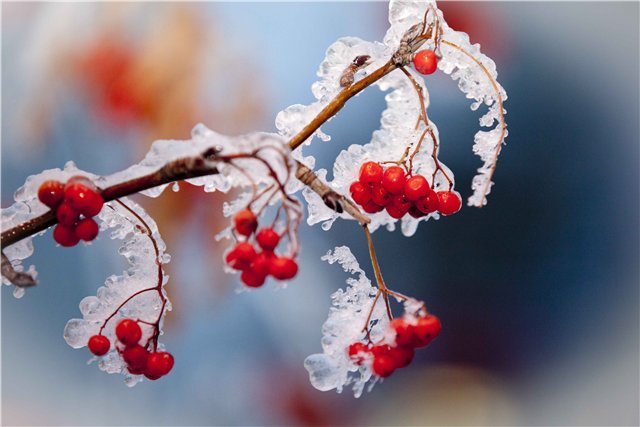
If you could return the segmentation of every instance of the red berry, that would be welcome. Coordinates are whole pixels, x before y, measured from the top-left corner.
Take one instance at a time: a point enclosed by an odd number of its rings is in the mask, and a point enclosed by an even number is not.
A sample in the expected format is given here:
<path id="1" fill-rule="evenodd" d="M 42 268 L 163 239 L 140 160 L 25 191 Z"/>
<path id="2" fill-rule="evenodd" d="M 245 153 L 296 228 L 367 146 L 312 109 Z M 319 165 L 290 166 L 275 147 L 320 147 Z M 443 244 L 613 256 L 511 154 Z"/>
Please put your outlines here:
<path id="1" fill-rule="evenodd" d="M 378 183 L 381 181 L 383 174 L 383 167 L 376 162 L 370 161 L 364 163 L 361 167 L 359 175 L 359 179 L 361 183 L 370 185 Z"/>
<path id="2" fill-rule="evenodd" d="M 234 218 L 235 228 L 238 233 L 245 236 L 250 236 L 257 228 L 258 224 L 257 219 L 253 212 L 248 209 L 244 209 L 236 214 Z"/>
<path id="3" fill-rule="evenodd" d="M 417 219 L 426 216 L 426 214 L 420 211 L 416 206 L 412 206 L 409 210 L 408 212 L 412 217 Z"/>
<path id="4" fill-rule="evenodd" d="M 418 52 L 414 55 L 413 62 L 415 68 L 419 73 L 427 75 L 435 72 L 437 68 L 437 59 L 436 55 L 433 51 L 429 50 L 423 50 Z"/>
<path id="5" fill-rule="evenodd" d="M 250 243 L 246 242 L 240 242 L 227 254 L 225 259 L 228 265 L 233 268 L 237 270 L 243 270 L 247 269 L 256 256 L 256 252 L 254 248 Z"/>
<path id="6" fill-rule="evenodd" d="M 403 210 L 398 208 L 394 205 L 393 204 L 389 204 L 385 208 L 388 214 L 392 217 L 396 219 L 401 219 L 407 212 L 407 210 Z"/>
<path id="7" fill-rule="evenodd" d="M 439 204 L 439 212 L 446 216 L 451 215 L 457 212 L 461 209 L 461 197 L 457 192 L 453 191 L 439 191 L 437 193 Z"/>
<path id="8" fill-rule="evenodd" d="M 142 331 L 140 327 L 137 322 L 131 319 L 122 319 L 116 327 L 115 332 L 118 340 L 127 346 L 137 345 L 140 339 L 142 335 Z"/>
<path id="9" fill-rule="evenodd" d="M 353 199 L 355 203 L 359 205 L 363 205 L 370 201 L 371 197 L 371 192 L 370 187 L 366 185 L 359 181 L 355 181 L 357 182 L 352 183 L 350 187 L 350 192 Z"/>
<path id="10" fill-rule="evenodd" d="M 380 377 L 384 378 L 389 376 L 395 371 L 396 367 L 396 362 L 391 355 L 381 355 L 375 357 L 372 365 L 372 369 L 375 374 Z"/>
<path id="11" fill-rule="evenodd" d="M 408 323 L 402 318 L 396 318 L 391 321 L 391 327 L 395 330 L 396 334 L 396 344 L 399 346 L 409 346 L 413 344 L 414 338 L 414 326 Z"/>
<path id="12" fill-rule="evenodd" d="M 88 342 L 88 348 L 91 353 L 97 356 L 101 356 L 105 354 L 109 351 L 110 347 L 110 342 L 108 338 L 102 335 L 93 335 Z"/>
<path id="13" fill-rule="evenodd" d="M 144 374 L 147 378 L 151 380 L 155 380 L 169 373 L 174 365 L 174 358 L 170 353 L 166 352 L 154 352 L 149 354 L 144 372 Z"/>
<path id="14" fill-rule="evenodd" d="M 71 247 L 76 245 L 80 240 L 77 236 L 75 232 L 74 228 L 65 226 L 61 224 L 57 224 L 54 229 L 53 233 L 53 237 L 55 241 L 59 244 L 64 247 Z"/>
<path id="15" fill-rule="evenodd" d="M 395 195 L 398 194 L 403 193 L 405 185 L 406 179 L 405 172 L 401 167 L 395 166 L 390 166 L 384 173 L 382 180 L 382 184 L 386 190 Z"/>
<path id="16" fill-rule="evenodd" d="M 266 277 L 269 273 L 270 266 L 271 260 L 275 255 L 271 252 L 262 252 L 257 255 L 250 264 L 249 269 L 258 275 Z"/>
<path id="17" fill-rule="evenodd" d="M 442 328 L 440 320 L 436 316 L 428 315 L 418 319 L 417 323 L 414 327 L 414 345 L 417 347 L 424 347 L 434 340 L 439 334 Z"/>
<path id="18" fill-rule="evenodd" d="M 409 365 L 413 359 L 415 352 L 412 347 L 404 346 L 397 346 L 399 347 L 394 347 L 389 351 L 389 355 L 394 361 L 397 368 L 401 368 L 405 367 Z"/>
<path id="19" fill-rule="evenodd" d="M 271 227 L 261 229 L 256 235 L 256 240 L 262 249 L 266 251 L 271 251 L 275 249 L 279 243 L 280 237 Z"/>
<path id="20" fill-rule="evenodd" d="M 255 288 L 260 287 L 263 285 L 266 279 L 266 275 L 260 274 L 260 273 L 249 268 L 243 271 L 241 275 L 241 281 L 247 286 Z"/>
<path id="21" fill-rule="evenodd" d="M 297 274 L 298 270 L 298 266 L 296 262 L 292 259 L 287 257 L 275 257 L 271 259 L 269 272 L 272 276 L 279 280 L 285 280 L 292 279 Z"/>
<path id="22" fill-rule="evenodd" d="M 66 226 L 71 227 L 79 220 L 80 214 L 78 211 L 71 207 L 69 203 L 64 202 L 57 208 L 56 213 L 57 218 L 59 223 Z"/>
<path id="23" fill-rule="evenodd" d="M 96 194 L 95 190 L 88 185 L 83 181 L 76 180 L 74 181 L 70 180 L 65 187 L 65 202 L 69 204 L 73 209 L 79 212 L 89 207 L 92 202 L 95 198 Z"/>
<path id="24" fill-rule="evenodd" d="M 404 194 L 399 194 L 392 197 L 392 205 L 406 213 L 411 207 L 414 204 L 409 200 L 408 200 Z"/>
<path id="25" fill-rule="evenodd" d="M 86 207 L 85 207 L 79 211 L 87 218 L 91 218 L 99 214 L 104 204 L 104 200 L 101 195 L 94 191 L 91 191 L 86 194 Z"/>
<path id="26" fill-rule="evenodd" d="M 420 175 L 414 175 L 407 179 L 404 189 L 404 193 L 407 198 L 412 201 L 416 201 L 424 197 L 429 193 L 430 187 L 428 182 L 424 176 Z"/>
<path id="27" fill-rule="evenodd" d="M 42 183 L 38 191 L 38 199 L 44 204 L 50 208 L 54 209 L 63 201 L 64 197 L 64 184 L 58 181 L 53 180 L 49 180 Z"/>
<path id="28" fill-rule="evenodd" d="M 392 195 L 384 188 L 382 184 L 375 184 L 371 189 L 371 198 L 373 202 L 380 206 L 385 206 L 391 202 Z"/>
<path id="29" fill-rule="evenodd" d="M 379 212 L 383 210 L 384 210 L 384 206 L 381 206 L 372 201 L 370 201 L 362 205 L 362 209 L 367 213 L 371 214 Z"/>
<path id="30" fill-rule="evenodd" d="M 391 346 L 387 344 L 378 344 L 380 345 L 376 345 L 371 348 L 371 351 L 375 358 L 383 355 L 388 355 L 389 351 L 391 350 Z"/>
<path id="31" fill-rule="evenodd" d="M 367 345 L 360 342 L 357 342 L 350 345 L 348 349 L 348 354 L 351 360 L 358 365 L 362 364 L 364 361 L 363 353 L 369 353 L 370 351 Z"/>
<path id="32" fill-rule="evenodd" d="M 93 219 L 89 218 L 85 218 L 76 224 L 75 232 L 78 238 L 85 241 L 91 241 L 95 239 L 99 232 L 99 227 L 97 223 Z"/>
<path id="33" fill-rule="evenodd" d="M 428 214 L 437 211 L 439 208 L 439 199 L 437 193 L 432 190 L 430 190 L 426 196 L 416 201 L 415 203 L 415 207 L 425 214 Z"/>
<path id="34" fill-rule="evenodd" d="M 145 348 L 140 345 L 127 346 L 123 351 L 122 356 L 123 360 L 127 363 L 128 367 L 130 373 L 139 374 L 143 372 L 146 366 L 149 353 Z"/>

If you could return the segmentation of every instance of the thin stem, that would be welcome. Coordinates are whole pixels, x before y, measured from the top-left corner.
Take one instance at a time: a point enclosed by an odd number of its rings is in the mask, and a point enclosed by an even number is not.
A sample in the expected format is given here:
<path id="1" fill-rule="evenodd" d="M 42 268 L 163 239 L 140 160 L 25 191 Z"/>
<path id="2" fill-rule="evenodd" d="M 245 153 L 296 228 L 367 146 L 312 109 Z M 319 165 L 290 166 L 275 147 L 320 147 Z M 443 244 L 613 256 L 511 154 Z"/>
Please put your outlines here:
<path id="1" fill-rule="evenodd" d="M 393 317 L 391 312 L 390 305 L 388 297 L 388 290 L 384 282 L 379 265 L 377 259 L 371 235 L 369 231 L 367 225 L 363 226 L 366 237 L 373 269 L 376 280 L 377 285 L 380 290 L 384 295 L 384 300 L 388 318 L 391 320 Z"/>

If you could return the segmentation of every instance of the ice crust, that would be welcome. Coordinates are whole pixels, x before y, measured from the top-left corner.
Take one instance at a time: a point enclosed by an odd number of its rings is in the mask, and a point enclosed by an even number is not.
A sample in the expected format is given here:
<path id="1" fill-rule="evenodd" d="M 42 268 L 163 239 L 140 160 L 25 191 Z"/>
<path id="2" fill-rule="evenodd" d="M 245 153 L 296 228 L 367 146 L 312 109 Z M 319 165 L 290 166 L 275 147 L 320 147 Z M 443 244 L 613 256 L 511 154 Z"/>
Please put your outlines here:
<path id="1" fill-rule="evenodd" d="M 320 391 L 327 391 L 333 389 L 340 393 L 345 386 L 351 385 L 355 396 L 359 398 L 369 380 L 376 381 L 368 365 L 358 366 L 349 359 L 347 351 L 350 344 L 360 341 L 364 336 L 363 330 L 369 310 L 373 303 L 377 289 L 366 276 L 348 247 L 340 245 L 321 258 L 331 264 L 338 262 L 345 271 L 352 275 L 347 281 L 346 289 L 340 289 L 331 295 L 332 304 L 328 318 L 322 326 L 322 353 L 310 355 L 305 360 L 304 365 L 309 373 L 311 384 Z M 375 342 L 381 340 L 388 321 L 383 304 L 377 304 L 371 318 L 371 339 Z"/>

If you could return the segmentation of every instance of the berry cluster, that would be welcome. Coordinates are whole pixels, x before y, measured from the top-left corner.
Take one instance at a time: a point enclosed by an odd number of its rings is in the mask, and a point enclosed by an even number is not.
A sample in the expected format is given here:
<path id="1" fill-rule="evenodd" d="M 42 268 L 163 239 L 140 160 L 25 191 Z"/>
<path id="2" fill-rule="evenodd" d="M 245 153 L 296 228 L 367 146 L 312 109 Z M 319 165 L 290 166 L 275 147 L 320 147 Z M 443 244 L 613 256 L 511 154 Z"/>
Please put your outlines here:
<path id="1" fill-rule="evenodd" d="M 419 218 L 437 211 L 443 215 L 451 215 L 459 211 L 461 207 L 461 199 L 458 193 L 454 191 L 434 191 L 425 177 L 417 174 L 407 176 L 403 168 L 398 166 L 392 166 L 385 169 L 378 162 L 368 161 L 362 165 L 359 175 L 359 181 L 355 181 L 350 187 L 350 192 L 353 199 L 366 213 L 376 213 L 386 209 L 387 213 L 393 218 L 400 219 L 408 213 L 415 218 Z"/>
<path id="2" fill-rule="evenodd" d="M 131 319 L 123 319 L 117 325 L 115 331 L 118 340 L 122 346 L 116 347 L 117 350 L 126 364 L 129 373 L 136 375 L 144 374 L 147 379 L 156 380 L 170 372 L 174 364 L 174 358 L 170 353 L 161 351 L 151 351 L 139 344 L 143 332 L 137 322 Z M 110 350 L 110 341 L 106 336 L 99 334 L 91 337 L 88 342 L 88 347 L 91 353 L 97 356 L 103 356 Z"/>
<path id="3" fill-rule="evenodd" d="M 351 360 L 358 365 L 369 363 L 374 374 L 383 378 L 390 376 L 395 370 L 409 365 L 413 359 L 416 348 L 424 347 L 431 343 L 439 334 L 441 330 L 440 320 L 436 316 L 430 315 L 420 316 L 413 324 L 409 319 L 397 318 L 390 323 L 391 328 L 395 331 L 395 342 L 391 344 L 380 343 L 375 345 L 358 342 L 351 344 L 348 348 L 348 354 Z"/>
<path id="4" fill-rule="evenodd" d="M 75 246 L 80 240 L 91 241 L 98 235 L 99 226 L 92 218 L 100 212 L 104 204 L 104 200 L 93 183 L 85 177 L 76 176 L 69 179 L 66 184 L 53 180 L 48 180 L 41 184 L 38 191 L 38 197 L 41 202 L 56 212 L 58 223 L 53 232 L 54 240 L 62 246 L 67 247 Z"/>
<path id="5" fill-rule="evenodd" d="M 225 261 L 231 268 L 242 271 L 241 280 L 247 286 L 256 288 L 262 286 L 269 275 L 279 280 L 288 280 L 294 278 L 298 271 L 298 266 L 295 260 L 290 257 L 276 255 L 274 251 L 280 241 L 281 237 L 272 227 L 265 227 L 256 232 L 258 225 L 257 216 L 249 209 L 244 209 L 236 214 L 234 218 L 234 228 L 237 233 L 246 237 L 246 241 L 238 242 L 234 248 L 226 255 Z M 247 240 L 254 234 L 257 247 Z"/>
<path id="6" fill-rule="evenodd" d="M 436 71 L 437 67 L 437 57 L 434 51 L 426 49 L 416 53 L 413 58 L 414 67 L 419 73 L 427 75 L 432 74 Z"/>

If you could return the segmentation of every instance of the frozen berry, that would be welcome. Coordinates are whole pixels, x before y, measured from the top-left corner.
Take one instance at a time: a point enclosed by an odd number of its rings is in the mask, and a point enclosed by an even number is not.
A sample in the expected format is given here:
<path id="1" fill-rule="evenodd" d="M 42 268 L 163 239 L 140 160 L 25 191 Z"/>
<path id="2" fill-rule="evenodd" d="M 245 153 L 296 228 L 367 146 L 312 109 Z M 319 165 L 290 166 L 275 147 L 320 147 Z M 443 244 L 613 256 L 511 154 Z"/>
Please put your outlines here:
<path id="1" fill-rule="evenodd" d="M 395 341 L 398 346 L 409 346 L 413 344 L 414 339 L 414 335 L 413 326 L 407 322 L 402 318 L 396 318 L 391 321 L 391 327 L 396 331 L 396 337 Z"/>
<path id="2" fill-rule="evenodd" d="M 141 339 L 142 333 L 141 329 L 137 322 L 131 319 L 122 319 L 118 324 L 115 329 L 116 335 L 119 341 L 128 346 L 134 345 L 138 344 L 139 340 Z"/>
<path id="3" fill-rule="evenodd" d="M 78 238 L 85 241 L 90 241 L 94 240 L 97 236 L 99 232 L 99 227 L 97 223 L 92 218 L 86 218 L 79 221 L 75 228 L 75 232 Z"/>
<path id="4" fill-rule="evenodd" d="M 371 200 L 371 192 L 370 187 L 366 185 L 359 181 L 355 181 L 357 182 L 352 183 L 350 187 L 350 192 L 353 199 L 358 205 L 363 205 Z"/>
<path id="5" fill-rule="evenodd" d="M 250 268 L 243 270 L 241 277 L 241 281 L 247 286 L 256 288 L 262 286 L 265 282 L 266 278 L 266 274 L 260 274 L 260 272 L 255 271 Z"/>
<path id="6" fill-rule="evenodd" d="M 65 201 L 74 209 L 79 212 L 89 207 L 96 194 L 94 189 L 80 181 L 72 181 L 70 180 L 65 187 Z"/>
<path id="7" fill-rule="evenodd" d="M 42 183 L 38 191 L 38 199 L 44 204 L 50 208 L 54 209 L 63 201 L 64 197 L 64 184 L 58 181 L 53 180 L 49 180 Z"/>
<path id="8" fill-rule="evenodd" d="M 359 365 L 363 363 L 364 359 L 363 354 L 370 352 L 368 346 L 361 342 L 357 342 L 350 345 L 348 349 L 348 354 L 351 360 L 355 363 Z"/>
<path id="9" fill-rule="evenodd" d="M 298 266 L 296 262 L 292 259 L 287 257 L 274 257 L 270 263 L 270 267 L 269 271 L 272 276 L 279 280 L 288 280 L 294 278 L 298 271 Z"/>
<path id="10" fill-rule="evenodd" d="M 80 214 L 78 211 L 71 207 L 70 203 L 64 202 L 57 208 L 56 212 L 56 216 L 59 223 L 66 226 L 71 227 L 79 220 Z"/>
<path id="11" fill-rule="evenodd" d="M 416 201 L 415 204 L 416 208 L 425 214 L 428 214 L 437 211 L 439 208 L 439 201 L 437 193 L 432 190 L 430 190 L 426 196 Z"/>
<path id="12" fill-rule="evenodd" d="M 91 353 L 97 356 L 101 356 L 105 354 L 109 351 L 110 347 L 110 342 L 108 338 L 102 335 L 93 335 L 88 342 L 88 348 Z"/>
<path id="13" fill-rule="evenodd" d="M 257 228 L 258 224 L 257 219 L 255 215 L 252 211 L 248 209 L 244 209 L 236 214 L 234 218 L 234 222 L 236 231 L 240 234 L 246 236 L 250 236 Z"/>
<path id="14" fill-rule="evenodd" d="M 454 191 L 441 191 L 437 193 L 439 204 L 439 212 L 446 216 L 454 214 L 461 209 L 461 199 L 458 193 Z"/>
<path id="15" fill-rule="evenodd" d="M 415 201 L 424 197 L 429 193 L 430 187 L 428 182 L 424 176 L 420 175 L 414 175 L 407 179 L 405 184 L 404 191 L 405 196 L 411 201 Z"/>
<path id="16" fill-rule="evenodd" d="M 415 351 L 412 347 L 404 346 L 398 346 L 390 349 L 389 356 L 394 360 L 396 368 L 402 368 L 408 366 L 414 358 Z"/>
<path id="17" fill-rule="evenodd" d="M 382 184 L 375 184 L 371 189 L 371 200 L 375 203 L 380 206 L 386 206 L 391 200 L 392 195 L 384 188 Z"/>
<path id="18" fill-rule="evenodd" d="M 99 214 L 104 204 L 104 200 L 102 196 L 95 191 L 87 192 L 86 199 L 86 206 L 79 211 L 87 218 L 91 218 Z"/>
<path id="19" fill-rule="evenodd" d="M 419 73 L 427 75 L 435 72 L 437 68 L 437 58 L 435 53 L 431 50 L 426 49 L 418 52 L 414 55 L 413 62 L 415 68 Z"/>
<path id="20" fill-rule="evenodd" d="M 436 316 L 428 315 L 427 316 L 419 318 L 414 328 L 414 345 L 417 347 L 423 347 L 427 345 L 438 336 L 442 328 L 440 320 Z"/>
<path id="21" fill-rule="evenodd" d="M 371 214 L 379 212 L 383 210 L 384 210 L 384 206 L 381 206 L 372 201 L 368 201 L 368 202 L 362 205 L 362 209 L 367 213 Z"/>
<path id="22" fill-rule="evenodd" d="M 378 376 L 384 378 L 390 376 L 395 370 L 397 365 L 393 357 L 387 354 L 388 355 L 380 355 L 375 357 L 372 366 L 373 372 Z"/>
<path id="23" fill-rule="evenodd" d="M 256 256 L 256 252 L 254 248 L 250 243 L 244 242 L 240 242 L 226 255 L 225 259 L 228 265 L 233 268 L 237 270 L 243 270 L 249 267 L 250 263 L 253 261 Z"/>
<path id="24" fill-rule="evenodd" d="M 405 185 L 406 179 L 405 172 L 401 167 L 395 166 L 390 166 L 384 173 L 382 180 L 382 184 L 386 190 L 395 195 L 398 194 L 403 193 Z"/>
<path id="25" fill-rule="evenodd" d="M 122 358 L 127 364 L 130 372 L 133 373 L 139 374 L 143 372 L 146 366 L 149 353 L 145 348 L 140 345 L 133 345 L 125 348 L 122 353 Z"/>
<path id="26" fill-rule="evenodd" d="M 271 251 L 275 249 L 279 243 L 280 237 L 272 228 L 268 227 L 260 230 L 256 235 L 256 240 L 262 249 L 266 251 Z"/>
<path id="27" fill-rule="evenodd" d="M 154 352 L 149 354 L 144 372 L 144 375 L 149 379 L 154 380 L 159 378 L 169 373 L 174 365 L 174 358 L 170 353 L 166 352 Z"/>
<path id="28" fill-rule="evenodd" d="M 270 266 L 271 260 L 275 255 L 271 252 L 262 252 L 257 255 L 250 264 L 249 269 L 257 274 L 257 275 L 266 277 L 269 273 Z"/>
<path id="29" fill-rule="evenodd" d="M 361 183 L 370 185 L 378 183 L 381 181 L 383 174 L 383 170 L 382 166 L 377 163 L 372 161 L 369 161 L 364 163 L 361 167 L 359 175 L 359 179 Z"/>
<path id="30" fill-rule="evenodd" d="M 74 228 L 65 226 L 61 224 L 57 224 L 54 229 L 53 233 L 53 237 L 55 241 L 59 244 L 64 247 L 70 247 L 74 246 L 79 243 L 79 239 L 76 234 Z"/>

